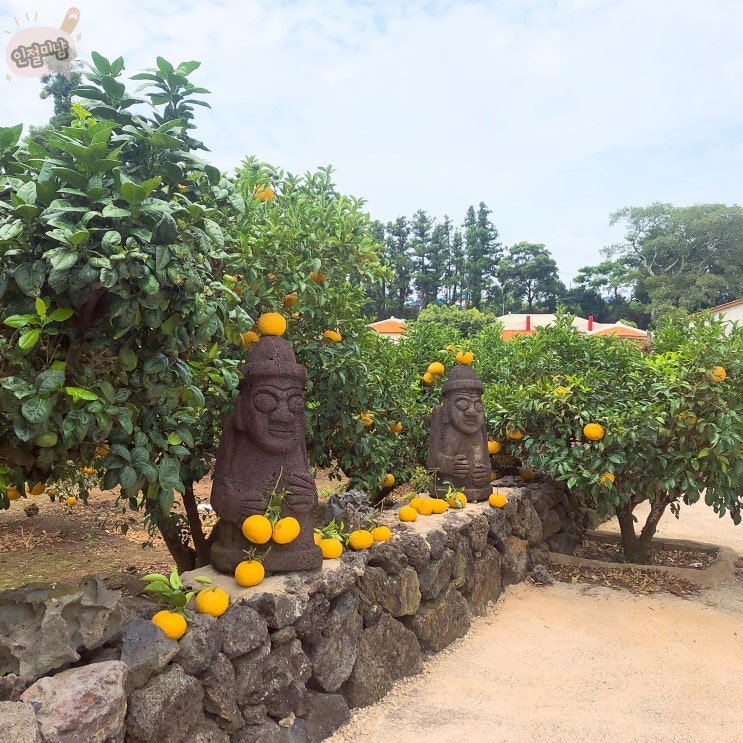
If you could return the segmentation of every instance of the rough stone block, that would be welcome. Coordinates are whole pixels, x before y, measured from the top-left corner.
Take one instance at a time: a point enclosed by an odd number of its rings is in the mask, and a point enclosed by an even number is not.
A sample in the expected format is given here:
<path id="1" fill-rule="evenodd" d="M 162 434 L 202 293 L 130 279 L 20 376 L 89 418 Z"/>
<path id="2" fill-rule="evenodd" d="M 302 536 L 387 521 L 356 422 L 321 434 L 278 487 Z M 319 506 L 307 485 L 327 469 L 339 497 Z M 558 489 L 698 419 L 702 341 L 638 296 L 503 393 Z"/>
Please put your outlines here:
<path id="1" fill-rule="evenodd" d="M 214 616 L 194 612 L 186 634 L 178 643 L 179 648 L 174 660 L 183 668 L 186 674 L 199 677 L 210 668 L 221 648 L 223 642 L 222 631 L 222 626 Z"/>
<path id="2" fill-rule="evenodd" d="M 448 588 L 433 601 L 423 603 L 415 616 L 403 618 L 403 622 L 416 636 L 423 650 L 438 652 L 447 646 L 454 640 L 464 635 L 469 628 L 471 621 L 470 609 L 466 600 L 456 588 L 451 583 Z"/>
<path id="3" fill-rule="evenodd" d="M 472 518 L 462 531 L 469 543 L 471 550 L 475 553 L 482 551 L 487 543 L 489 528 L 489 524 L 485 514 L 480 514 Z"/>
<path id="4" fill-rule="evenodd" d="M 350 710 L 344 697 L 340 694 L 326 694 L 310 691 L 305 701 L 308 710 L 301 720 L 304 724 L 301 738 L 295 735 L 294 729 L 290 734 L 290 742 L 293 742 L 296 736 L 297 743 L 319 743 L 329 737 L 333 732 L 350 719 Z"/>
<path id="5" fill-rule="evenodd" d="M 145 685 L 152 676 L 161 672 L 170 662 L 178 652 L 179 646 L 178 642 L 169 638 L 163 631 L 149 620 L 140 618 L 133 621 L 128 627 L 123 638 L 121 652 L 121 661 L 126 664 L 128 671 L 126 685 L 127 694 Z"/>
<path id="6" fill-rule="evenodd" d="M 201 679 L 204 691 L 203 707 L 206 711 L 218 717 L 220 726 L 229 732 L 233 732 L 239 729 L 243 723 L 243 719 L 237 703 L 237 691 L 235 670 L 226 655 L 219 653 L 215 659 L 211 667 Z"/>
<path id="7" fill-rule="evenodd" d="M 528 544 L 526 540 L 513 536 L 509 536 L 506 540 L 506 551 L 502 561 L 502 567 L 503 583 L 505 586 L 521 582 L 525 580 L 528 570 L 527 558 Z"/>
<path id="8" fill-rule="evenodd" d="M 473 568 L 473 575 L 474 579 L 471 593 L 467 597 L 472 613 L 476 615 L 482 615 L 486 613 L 489 602 L 496 601 L 502 590 L 501 561 L 500 553 L 494 547 L 486 546 L 483 550 L 480 558 L 476 559 Z"/>
<path id="9" fill-rule="evenodd" d="M 232 659 L 245 654 L 262 646 L 269 642 L 269 634 L 266 620 L 262 617 L 252 608 L 243 604 L 233 604 L 228 609 L 226 613 L 218 620 L 221 626 L 222 642 L 222 650 L 228 658 Z"/>
<path id="10" fill-rule="evenodd" d="M 431 600 L 437 597 L 441 592 L 449 583 L 451 579 L 454 562 L 454 552 L 449 549 L 444 550 L 439 558 L 431 560 L 428 564 L 419 574 L 419 581 L 421 596 L 422 600 Z"/>
<path id="11" fill-rule="evenodd" d="M 42 740 L 33 707 L 30 703 L 10 701 L 0 701 L 0 727 L 2 738 L 10 743 L 42 743 Z"/>
<path id="12" fill-rule="evenodd" d="M 384 609 L 394 617 L 413 615 L 418 609 L 421 599 L 421 595 L 418 575 L 413 567 L 408 566 L 399 575 L 391 576 L 387 579 L 386 594 L 382 605 Z"/>

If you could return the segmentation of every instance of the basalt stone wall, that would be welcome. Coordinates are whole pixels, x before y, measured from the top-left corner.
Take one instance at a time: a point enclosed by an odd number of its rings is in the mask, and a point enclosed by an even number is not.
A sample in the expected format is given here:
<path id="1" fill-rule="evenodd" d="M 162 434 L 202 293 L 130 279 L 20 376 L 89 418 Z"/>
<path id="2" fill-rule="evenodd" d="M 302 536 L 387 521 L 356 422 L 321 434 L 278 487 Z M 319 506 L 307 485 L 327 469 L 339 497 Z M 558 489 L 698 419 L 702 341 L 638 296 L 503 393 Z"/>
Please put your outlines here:
<path id="1" fill-rule="evenodd" d="M 19 671 L 0 679 L 0 727 L 17 742 L 56 741 L 239 743 L 309 743 L 323 740 L 348 719 L 350 709 L 378 702 L 397 680 L 420 671 L 428 654 L 437 652 L 467 632 L 473 617 L 484 613 L 507 585 L 523 581 L 532 569 L 548 561 L 548 539 L 567 541 L 582 530 L 582 523 L 556 521 L 565 514 L 583 518 L 583 513 L 562 503 L 563 491 L 548 480 L 518 481 L 498 482 L 509 501 L 501 510 L 479 503 L 440 516 L 422 517 L 412 524 L 394 523 L 392 540 L 325 563 L 320 571 L 271 576 L 254 588 L 240 589 L 231 578 L 204 568 L 183 578 L 187 582 L 197 574 L 206 575 L 231 593 L 231 606 L 220 619 L 196 614 L 180 642 L 168 639 L 145 615 L 121 623 L 127 612 L 108 607 L 117 624 L 110 632 L 99 628 L 97 641 L 65 652 L 81 656 L 39 680 L 21 673 L 40 652 L 44 641 L 58 647 L 36 605 L 38 636 L 29 629 L 22 641 L 0 643 L 0 656 Z M 64 631 L 53 608 L 49 610 L 68 647 L 74 634 Z M 13 601 L 0 593 L 0 619 Z M 80 611 L 101 617 L 100 611 L 81 602 Z M 45 664 L 55 654 L 44 652 Z"/>

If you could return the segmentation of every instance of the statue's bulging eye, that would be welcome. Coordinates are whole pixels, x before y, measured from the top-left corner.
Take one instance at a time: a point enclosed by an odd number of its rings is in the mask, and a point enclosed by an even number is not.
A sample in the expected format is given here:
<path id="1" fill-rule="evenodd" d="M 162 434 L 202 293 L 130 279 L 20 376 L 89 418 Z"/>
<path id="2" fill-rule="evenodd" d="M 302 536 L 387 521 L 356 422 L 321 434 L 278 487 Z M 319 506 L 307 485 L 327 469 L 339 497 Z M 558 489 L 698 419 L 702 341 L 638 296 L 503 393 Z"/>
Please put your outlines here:
<path id="1" fill-rule="evenodd" d="M 278 407 L 278 401 L 274 396 L 268 393 L 263 392 L 255 395 L 253 402 L 256 409 L 263 413 L 271 413 Z"/>
<path id="2" fill-rule="evenodd" d="M 302 413 L 305 409 L 304 401 L 301 395 L 295 395 L 290 397 L 287 404 L 290 411 L 294 414 Z"/>
<path id="3" fill-rule="evenodd" d="M 464 398 L 460 398 L 456 401 L 455 405 L 458 410 L 465 411 L 470 407 L 470 402 Z"/>
<path id="4" fill-rule="evenodd" d="M 475 403 L 474 407 L 475 409 L 478 413 L 483 411 L 483 407 L 482 403 L 478 401 L 478 402 Z"/>

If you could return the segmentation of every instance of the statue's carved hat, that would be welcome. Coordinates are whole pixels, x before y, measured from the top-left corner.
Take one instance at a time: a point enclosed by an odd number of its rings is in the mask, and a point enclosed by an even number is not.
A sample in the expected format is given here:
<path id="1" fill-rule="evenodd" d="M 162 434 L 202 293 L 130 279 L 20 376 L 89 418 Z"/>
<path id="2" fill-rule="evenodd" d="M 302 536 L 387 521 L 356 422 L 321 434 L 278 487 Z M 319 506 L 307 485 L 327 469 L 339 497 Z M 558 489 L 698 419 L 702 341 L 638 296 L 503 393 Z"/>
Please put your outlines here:
<path id="1" fill-rule="evenodd" d="M 252 379 L 266 377 L 281 377 L 294 379 L 303 386 L 307 380 L 307 369 L 297 362 L 293 349 L 289 341 L 279 336 L 264 336 L 253 345 L 246 363 L 238 369 L 243 378 L 239 384 L 240 388 L 246 386 Z"/>
<path id="2" fill-rule="evenodd" d="M 459 364 L 451 370 L 445 383 L 442 388 L 442 394 L 446 395 L 452 392 L 464 390 L 476 392 L 480 394 L 484 393 L 484 386 L 471 366 L 464 364 Z"/>

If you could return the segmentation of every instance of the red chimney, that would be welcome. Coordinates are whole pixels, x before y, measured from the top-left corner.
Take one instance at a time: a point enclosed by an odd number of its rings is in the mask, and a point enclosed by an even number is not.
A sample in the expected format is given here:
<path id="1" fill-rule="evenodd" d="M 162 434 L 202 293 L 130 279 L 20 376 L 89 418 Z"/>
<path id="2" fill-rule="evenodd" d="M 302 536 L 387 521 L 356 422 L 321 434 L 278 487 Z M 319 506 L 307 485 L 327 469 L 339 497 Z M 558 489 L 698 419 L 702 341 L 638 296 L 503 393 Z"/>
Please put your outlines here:
<path id="1" fill-rule="evenodd" d="M 591 314 L 588 317 L 588 331 L 592 331 L 593 329 L 593 324 L 594 318 Z"/>
<path id="2" fill-rule="evenodd" d="M 527 315 L 526 318 L 526 331 L 530 331 L 531 329 L 531 320 L 530 315 Z"/>

